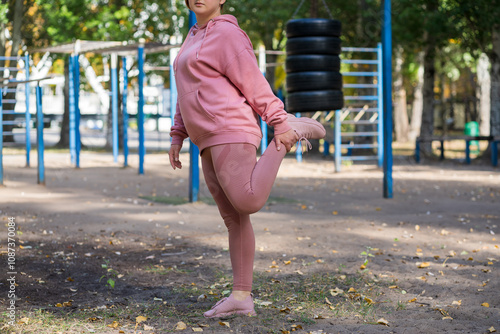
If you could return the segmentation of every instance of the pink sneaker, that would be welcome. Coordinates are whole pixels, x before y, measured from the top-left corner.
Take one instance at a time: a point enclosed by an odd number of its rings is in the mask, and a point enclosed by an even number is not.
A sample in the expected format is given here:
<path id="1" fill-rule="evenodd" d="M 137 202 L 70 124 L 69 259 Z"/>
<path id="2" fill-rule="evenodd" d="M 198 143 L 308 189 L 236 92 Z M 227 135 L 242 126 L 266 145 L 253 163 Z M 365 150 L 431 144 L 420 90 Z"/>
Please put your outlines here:
<path id="1" fill-rule="evenodd" d="M 220 300 L 208 311 L 203 314 L 207 318 L 216 318 L 227 317 L 233 315 L 239 315 L 256 316 L 256 313 L 254 309 L 254 305 L 252 296 L 247 297 L 244 301 L 239 301 L 234 298 L 232 294 L 231 295 Z"/>
<path id="2" fill-rule="evenodd" d="M 308 140 L 309 139 L 320 139 L 325 137 L 326 131 L 322 124 L 317 121 L 310 118 L 304 117 L 297 118 L 292 114 L 288 114 L 288 123 L 294 131 L 298 134 L 299 138 L 299 143 L 301 140 L 305 140 L 311 150 L 312 147 Z"/>

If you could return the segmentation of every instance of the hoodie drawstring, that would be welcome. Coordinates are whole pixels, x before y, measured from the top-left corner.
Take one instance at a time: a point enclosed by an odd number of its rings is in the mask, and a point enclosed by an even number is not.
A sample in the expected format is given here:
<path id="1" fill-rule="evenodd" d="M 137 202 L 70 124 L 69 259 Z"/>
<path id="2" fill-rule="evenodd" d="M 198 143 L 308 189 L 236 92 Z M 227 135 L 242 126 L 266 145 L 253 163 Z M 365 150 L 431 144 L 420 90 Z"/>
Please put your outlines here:
<path id="1" fill-rule="evenodd" d="M 203 38 L 201 44 L 199 48 L 196 52 L 196 59 L 198 59 L 199 55 L 199 53 L 201 50 L 206 37 L 208 34 L 209 29 L 211 25 L 215 24 L 215 21 L 212 19 L 210 19 L 205 30 Z"/>

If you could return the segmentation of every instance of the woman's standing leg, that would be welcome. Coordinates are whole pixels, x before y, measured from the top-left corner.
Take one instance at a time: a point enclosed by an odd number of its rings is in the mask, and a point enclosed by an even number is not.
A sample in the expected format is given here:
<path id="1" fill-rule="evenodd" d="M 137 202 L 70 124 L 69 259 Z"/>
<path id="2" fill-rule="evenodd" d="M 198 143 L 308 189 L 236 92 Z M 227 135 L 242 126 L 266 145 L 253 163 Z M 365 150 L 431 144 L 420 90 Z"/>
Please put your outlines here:
<path id="1" fill-rule="evenodd" d="M 218 207 L 220 213 L 228 230 L 229 238 L 229 247 L 231 263 L 233 271 L 233 295 L 230 297 L 236 299 L 228 304 L 222 305 L 217 309 L 210 310 L 204 315 L 209 317 L 235 311 L 247 314 L 255 314 L 251 297 L 248 299 L 252 288 L 254 256 L 255 250 L 255 239 L 252 225 L 248 214 L 241 214 L 235 209 L 227 198 L 222 188 L 219 183 L 213 164 L 210 149 L 206 149 L 202 155 L 202 164 L 205 181 Z M 239 301 L 244 304 L 238 304 Z"/>

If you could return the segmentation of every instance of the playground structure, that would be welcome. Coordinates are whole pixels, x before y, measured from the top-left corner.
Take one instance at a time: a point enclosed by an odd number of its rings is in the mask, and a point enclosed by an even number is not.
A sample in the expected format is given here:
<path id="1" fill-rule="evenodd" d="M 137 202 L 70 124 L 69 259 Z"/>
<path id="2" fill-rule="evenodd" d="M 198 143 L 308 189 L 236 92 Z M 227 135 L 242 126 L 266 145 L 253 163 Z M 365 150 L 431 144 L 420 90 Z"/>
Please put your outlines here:
<path id="1" fill-rule="evenodd" d="M 79 77 L 80 73 L 79 56 L 84 53 L 89 52 L 100 54 L 106 54 L 111 56 L 111 107 L 114 161 L 117 162 L 118 150 L 118 82 L 117 55 L 137 56 L 138 80 L 138 108 L 137 121 L 139 136 L 139 174 L 144 174 L 144 158 L 145 154 L 144 139 L 144 84 L 145 74 L 144 70 L 145 54 L 155 52 L 174 51 L 180 45 L 169 45 L 140 42 L 136 44 L 127 44 L 120 42 L 100 42 L 78 41 L 77 42 L 48 48 L 39 51 L 70 54 L 70 72 L 69 89 L 70 149 L 71 161 L 78 169 L 80 165 L 80 142 Z M 377 85 L 378 93 L 376 97 L 369 97 L 377 102 L 377 143 L 371 145 L 378 148 L 378 155 L 377 159 L 380 166 L 383 156 L 384 176 L 384 197 L 392 198 L 392 177 L 389 172 L 392 167 L 392 153 L 390 145 L 392 141 L 392 131 L 386 128 L 392 129 L 391 121 L 381 115 L 389 115 L 387 103 L 384 113 L 381 108 L 384 100 L 382 92 L 389 96 L 390 101 L 390 66 L 380 67 L 385 47 L 382 43 L 382 47 L 376 48 L 378 67 L 378 83 L 382 83 L 381 76 L 386 82 L 385 91 L 381 85 Z M 197 148 L 190 144 L 190 201 L 197 201 L 199 186 L 199 165 Z M 124 123 L 123 142 L 124 166 L 128 162 L 127 127 L 127 72 L 126 59 L 124 58 L 122 71 L 124 84 L 122 92 Z M 348 160 L 354 158 L 341 155 L 342 144 L 338 137 L 343 137 L 340 131 L 342 116 L 339 111 L 335 111 L 335 160 L 336 170 L 340 172 L 340 163 L 342 159 Z M 171 92 L 171 118 L 175 114 L 175 86 L 172 85 Z M 262 150 L 267 146 L 267 127 L 262 124 L 263 133 Z M 384 20 L 384 34 L 390 34 L 390 15 Z M 265 73 L 265 53 L 261 50 L 259 54 L 259 59 L 261 63 L 261 70 Z M 26 142 L 28 160 L 29 158 L 29 146 L 28 133 Z M 190 25 L 194 24 L 194 14 L 190 12 Z M 374 112 L 363 108 L 358 113 Z M 382 122 L 387 133 L 382 137 Z M 385 58 L 386 64 L 390 64 L 390 54 Z M 373 132 L 369 134 L 353 134 L 359 136 L 372 136 Z M 351 113 L 355 109 L 345 109 L 343 114 L 347 112 Z M 389 74 L 382 76 L 381 68 Z M 26 120 L 29 116 L 29 107 L 27 107 Z M 386 2 L 385 7 L 389 6 L 390 13 L 390 2 Z M 362 95 L 358 95 L 355 99 L 362 99 Z M 300 150 L 296 151 L 299 159 Z M 353 86 L 349 88 L 364 88 Z M 29 64 L 29 57 L 25 60 Z M 372 116 L 370 123 L 374 120 Z M 353 146 L 347 148 L 358 148 Z M 386 152 L 385 156 L 381 152 Z"/>

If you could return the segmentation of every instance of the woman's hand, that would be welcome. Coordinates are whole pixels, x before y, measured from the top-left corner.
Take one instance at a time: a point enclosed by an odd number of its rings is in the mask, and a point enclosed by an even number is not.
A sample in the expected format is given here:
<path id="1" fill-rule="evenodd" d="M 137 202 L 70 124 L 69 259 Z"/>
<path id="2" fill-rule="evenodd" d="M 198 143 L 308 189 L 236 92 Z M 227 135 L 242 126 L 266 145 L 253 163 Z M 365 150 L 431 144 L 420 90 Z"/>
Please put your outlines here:
<path id="1" fill-rule="evenodd" d="M 177 144 L 173 144 L 175 145 L 171 145 L 171 150 L 170 148 L 169 155 L 170 163 L 172 167 L 175 171 L 176 168 L 182 169 L 182 165 L 180 161 L 179 160 L 179 154 L 182 146 Z"/>
<path id="2" fill-rule="evenodd" d="M 290 152 L 291 148 L 296 144 L 299 138 L 297 134 L 294 130 L 290 129 L 290 130 L 286 132 L 281 134 L 275 135 L 274 139 L 275 139 L 277 150 L 280 150 L 282 145 L 285 146 L 287 152 Z"/>

